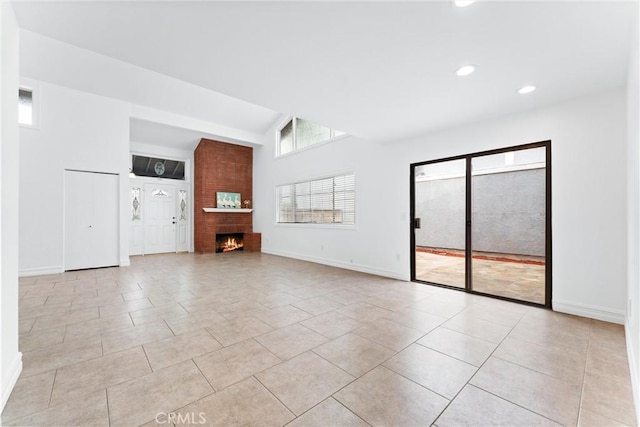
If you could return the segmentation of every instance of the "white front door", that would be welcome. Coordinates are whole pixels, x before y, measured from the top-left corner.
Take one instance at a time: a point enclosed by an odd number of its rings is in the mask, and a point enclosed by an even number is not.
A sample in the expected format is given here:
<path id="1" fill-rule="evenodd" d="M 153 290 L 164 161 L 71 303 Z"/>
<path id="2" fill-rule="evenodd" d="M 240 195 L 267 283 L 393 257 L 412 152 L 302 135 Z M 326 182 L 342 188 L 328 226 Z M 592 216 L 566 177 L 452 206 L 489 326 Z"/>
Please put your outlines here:
<path id="1" fill-rule="evenodd" d="M 158 184 L 144 184 L 144 207 L 143 211 L 145 226 L 145 238 L 144 253 L 147 254 L 173 252 L 177 252 L 176 241 L 176 222 L 177 224 L 176 211 L 177 189 L 174 185 Z"/>
<path id="2" fill-rule="evenodd" d="M 119 175 L 110 174 L 74 171 L 65 171 L 65 205 L 64 215 L 65 219 L 64 262 L 64 270 L 71 270 L 102 267 L 119 265 Z"/>

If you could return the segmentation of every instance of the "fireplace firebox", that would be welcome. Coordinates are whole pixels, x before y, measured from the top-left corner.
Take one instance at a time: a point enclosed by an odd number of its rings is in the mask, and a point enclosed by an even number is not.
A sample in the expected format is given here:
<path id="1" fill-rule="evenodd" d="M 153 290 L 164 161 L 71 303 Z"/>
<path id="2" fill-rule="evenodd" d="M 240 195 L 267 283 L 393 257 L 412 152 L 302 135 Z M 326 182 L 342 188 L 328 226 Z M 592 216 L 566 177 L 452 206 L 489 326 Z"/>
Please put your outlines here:
<path id="1" fill-rule="evenodd" d="M 228 233 L 226 234 L 216 234 L 216 252 L 219 253 L 230 252 L 239 250 L 243 250 L 244 244 L 243 233 Z"/>

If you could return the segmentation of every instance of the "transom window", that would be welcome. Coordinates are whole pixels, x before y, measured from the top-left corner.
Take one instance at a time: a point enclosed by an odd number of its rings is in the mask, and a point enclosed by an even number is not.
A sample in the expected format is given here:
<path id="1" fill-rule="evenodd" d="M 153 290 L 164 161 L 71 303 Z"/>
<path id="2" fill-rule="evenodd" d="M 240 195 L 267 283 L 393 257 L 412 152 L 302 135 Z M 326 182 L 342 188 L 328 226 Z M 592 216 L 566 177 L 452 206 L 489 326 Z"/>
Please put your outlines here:
<path id="1" fill-rule="evenodd" d="M 185 180 L 185 162 L 183 161 L 167 159 L 155 158 L 132 154 L 131 159 L 131 167 L 130 172 L 135 176 L 165 178 L 179 180 Z"/>
<path id="2" fill-rule="evenodd" d="M 327 178 L 284 185 L 277 187 L 278 223 L 299 223 L 355 225 L 355 173 L 346 174 Z"/>
<path id="3" fill-rule="evenodd" d="M 326 141 L 345 134 L 344 132 L 329 128 L 310 121 L 295 117 L 293 117 L 282 126 L 278 132 L 277 138 L 278 140 L 278 151 L 277 155 L 284 155 L 307 147 L 318 143 Z"/>
<path id="4" fill-rule="evenodd" d="M 34 111 L 34 94 L 32 89 L 22 88 L 22 86 L 19 90 L 18 98 L 19 102 L 18 107 L 18 122 L 23 125 L 32 126 L 35 124 Z"/>

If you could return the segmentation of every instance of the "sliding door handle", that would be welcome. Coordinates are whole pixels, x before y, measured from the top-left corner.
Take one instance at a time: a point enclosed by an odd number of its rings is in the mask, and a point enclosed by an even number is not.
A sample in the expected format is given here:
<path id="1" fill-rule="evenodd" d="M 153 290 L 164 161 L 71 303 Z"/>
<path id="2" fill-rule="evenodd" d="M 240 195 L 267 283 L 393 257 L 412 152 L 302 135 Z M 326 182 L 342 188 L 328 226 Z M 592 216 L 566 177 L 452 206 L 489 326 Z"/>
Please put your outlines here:
<path id="1" fill-rule="evenodd" d="M 420 229 L 421 227 L 421 219 L 419 218 L 414 218 L 414 229 Z"/>

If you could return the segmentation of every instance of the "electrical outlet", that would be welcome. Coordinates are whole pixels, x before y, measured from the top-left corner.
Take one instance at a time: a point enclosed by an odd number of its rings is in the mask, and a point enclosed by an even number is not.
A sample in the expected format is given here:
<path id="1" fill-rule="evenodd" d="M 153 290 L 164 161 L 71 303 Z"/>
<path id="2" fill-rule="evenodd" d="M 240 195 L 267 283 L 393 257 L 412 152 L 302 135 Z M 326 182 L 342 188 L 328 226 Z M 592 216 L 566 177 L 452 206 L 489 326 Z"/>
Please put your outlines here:
<path id="1" fill-rule="evenodd" d="M 396 261 L 400 262 L 398 261 L 400 261 L 400 254 L 398 253 L 396 253 Z"/>

